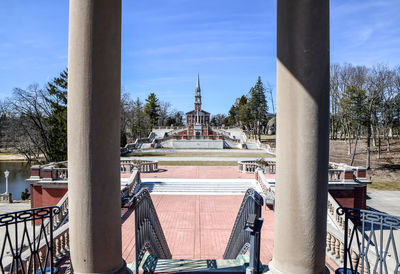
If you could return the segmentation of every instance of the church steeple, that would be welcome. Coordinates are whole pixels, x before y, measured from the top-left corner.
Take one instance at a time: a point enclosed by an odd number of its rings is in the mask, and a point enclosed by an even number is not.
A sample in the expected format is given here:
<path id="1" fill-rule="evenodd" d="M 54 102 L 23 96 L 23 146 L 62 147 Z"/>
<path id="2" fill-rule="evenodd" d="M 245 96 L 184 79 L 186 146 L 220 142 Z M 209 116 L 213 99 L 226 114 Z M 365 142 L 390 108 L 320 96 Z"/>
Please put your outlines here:
<path id="1" fill-rule="evenodd" d="M 197 76 L 197 81 L 195 93 L 195 110 L 197 111 L 201 111 L 201 91 L 200 87 L 199 72 Z"/>

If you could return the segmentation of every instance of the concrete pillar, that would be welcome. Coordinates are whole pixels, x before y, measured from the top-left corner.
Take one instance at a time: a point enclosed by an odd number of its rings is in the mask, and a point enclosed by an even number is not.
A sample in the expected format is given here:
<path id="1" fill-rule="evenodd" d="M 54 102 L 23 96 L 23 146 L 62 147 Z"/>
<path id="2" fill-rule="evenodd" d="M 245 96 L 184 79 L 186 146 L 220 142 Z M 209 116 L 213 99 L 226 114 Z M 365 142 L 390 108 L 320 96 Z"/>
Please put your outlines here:
<path id="1" fill-rule="evenodd" d="M 71 259 L 74 273 L 119 273 L 125 270 L 125 263 L 122 258 L 121 243 L 120 175 L 119 134 L 121 51 L 121 0 L 70 0 L 68 88 L 68 147 L 70 228 Z"/>
<path id="2" fill-rule="evenodd" d="M 270 267 L 272 273 L 298 274 L 305 273 L 325 273 L 325 254 L 327 207 L 327 188 L 329 145 L 329 71 L 330 67 L 329 54 L 329 0 L 278 0 L 277 5 L 277 155 L 276 195 L 274 225 L 274 248 L 273 257 Z"/>

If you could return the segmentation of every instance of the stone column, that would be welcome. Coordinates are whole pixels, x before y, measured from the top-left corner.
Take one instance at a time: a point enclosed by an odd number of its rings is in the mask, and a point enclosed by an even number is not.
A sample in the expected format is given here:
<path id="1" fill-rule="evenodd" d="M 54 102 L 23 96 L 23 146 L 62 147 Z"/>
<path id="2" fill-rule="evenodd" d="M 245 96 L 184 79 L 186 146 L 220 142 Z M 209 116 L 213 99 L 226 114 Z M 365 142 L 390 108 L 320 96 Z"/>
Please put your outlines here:
<path id="1" fill-rule="evenodd" d="M 274 224 L 274 246 L 273 257 L 270 267 L 272 273 L 298 274 L 305 273 L 323 273 L 325 269 L 325 253 L 327 210 L 327 192 L 329 141 L 329 74 L 330 65 L 329 52 L 329 0 L 278 0 L 277 5 L 277 136 L 276 196 Z"/>
<path id="2" fill-rule="evenodd" d="M 70 234 L 72 265 L 75 273 L 118 273 L 125 270 L 125 263 L 122 258 L 121 243 L 120 175 L 119 170 L 119 131 L 121 52 L 121 0 L 70 0 L 68 88 L 68 146 Z"/>

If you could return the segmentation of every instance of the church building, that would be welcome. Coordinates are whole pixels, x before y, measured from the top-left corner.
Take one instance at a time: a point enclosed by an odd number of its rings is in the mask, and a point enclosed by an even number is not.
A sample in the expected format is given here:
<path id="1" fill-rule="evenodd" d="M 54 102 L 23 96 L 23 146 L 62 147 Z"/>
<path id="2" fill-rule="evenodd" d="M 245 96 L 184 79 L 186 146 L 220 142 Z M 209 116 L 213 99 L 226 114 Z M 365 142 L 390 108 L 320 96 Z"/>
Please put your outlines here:
<path id="1" fill-rule="evenodd" d="M 189 136 L 209 136 L 209 132 L 210 113 L 206 111 L 202 110 L 201 93 L 199 75 L 199 73 L 197 77 L 197 82 L 195 92 L 195 101 L 194 103 L 195 109 L 191 111 L 186 113 L 186 123 L 188 128 L 187 132 Z"/>

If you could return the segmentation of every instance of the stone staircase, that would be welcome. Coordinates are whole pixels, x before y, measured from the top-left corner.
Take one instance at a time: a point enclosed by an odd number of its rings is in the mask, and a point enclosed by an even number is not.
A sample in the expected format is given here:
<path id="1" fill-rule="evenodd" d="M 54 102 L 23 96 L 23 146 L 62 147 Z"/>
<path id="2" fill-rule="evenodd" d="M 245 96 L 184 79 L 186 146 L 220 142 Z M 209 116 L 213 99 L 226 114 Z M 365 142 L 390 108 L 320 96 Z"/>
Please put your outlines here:
<path id="1" fill-rule="evenodd" d="M 196 272 L 231 273 L 245 273 L 246 269 L 249 264 L 249 254 L 240 255 L 235 259 L 158 259 L 155 255 L 146 254 L 139 268 L 139 273 L 192 273 Z M 132 264 L 128 266 L 134 273 L 135 270 L 135 261 Z M 267 266 L 262 266 L 260 273 L 261 273 L 267 270 Z"/>
<path id="2" fill-rule="evenodd" d="M 140 184 L 140 188 L 147 188 L 151 194 L 192 194 L 244 194 L 248 188 L 253 188 L 257 191 L 262 192 L 255 179 L 183 179 L 154 179 L 144 178 Z"/>

